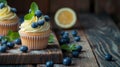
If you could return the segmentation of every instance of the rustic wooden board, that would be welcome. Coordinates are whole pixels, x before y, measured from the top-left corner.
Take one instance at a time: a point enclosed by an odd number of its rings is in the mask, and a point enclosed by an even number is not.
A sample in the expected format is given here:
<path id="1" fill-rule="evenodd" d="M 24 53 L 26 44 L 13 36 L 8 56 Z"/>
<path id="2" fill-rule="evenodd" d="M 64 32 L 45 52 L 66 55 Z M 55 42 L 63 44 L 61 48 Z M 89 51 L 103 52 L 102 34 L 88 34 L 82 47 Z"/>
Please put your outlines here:
<path id="1" fill-rule="evenodd" d="M 95 54 L 95 55 L 100 67 L 119 67 L 120 65 L 120 32 L 116 25 L 115 25 L 113 20 L 108 16 L 103 15 L 99 16 L 92 15 L 88 14 L 90 15 L 86 14 L 88 15 L 80 15 L 80 19 L 81 23 L 84 28 L 86 34 L 91 46 L 93 51 Z M 106 56 L 104 55 L 108 53 L 110 53 L 113 57 L 113 61 L 106 61 L 104 57 Z"/>
<path id="2" fill-rule="evenodd" d="M 81 45 L 83 48 L 82 52 L 80 53 L 78 58 L 72 58 L 72 64 L 69 66 L 65 66 L 62 64 L 55 64 L 55 67 L 98 67 L 98 65 L 94 55 L 90 46 L 86 38 L 82 29 L 77 31 L 80 32 L 77 34 L 81 36 L 81 41 L 80 42 L 76 42 L 77 45 Z M 67 30 L 69 31 L 70 39 L 71 43 L 73 41 L 73 37 L 71 37 L 70 31 L 72 30 Z M 37 67 L 45 67 L 45 65 L 44 64 L 41 64 L 37 65 Z M 66 53 L 65 52 L 66 56 L 71 56 L 71 54 L 70 53 Z"/>
<path id="3" fill-rule="evenodd" d="M 0 64 L 31 64 L 44 63 L 49 60 L 52 60 L 56 63 L 61 63 L 62 59 L 61 61 L 62 57 L 62 53 L 58 42 L 55 35 L 53 33 L 54 37 L 54 43 L 48 43 L 48 47 L 44 50 L 33 50 L 29 51 L 26 53 L 22 53 L 19 49 L 18 47 L 20 46 L 15 46 L 15 48 L 13 49 L 6 50 L 8 51 L 5 53 L 0 53 Z"/>
<path id="4" fill-rule="evenodd" d="M 0 67 L 34 67 L 34 65 L 0 65 Z"/>

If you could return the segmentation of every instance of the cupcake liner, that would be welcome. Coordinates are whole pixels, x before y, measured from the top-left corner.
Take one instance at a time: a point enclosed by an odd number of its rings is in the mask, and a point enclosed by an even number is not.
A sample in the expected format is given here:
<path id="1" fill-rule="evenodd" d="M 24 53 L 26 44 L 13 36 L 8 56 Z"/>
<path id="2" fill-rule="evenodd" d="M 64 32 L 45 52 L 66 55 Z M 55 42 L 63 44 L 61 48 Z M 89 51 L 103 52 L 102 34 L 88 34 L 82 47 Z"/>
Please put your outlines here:
<path id="1" fill-rule="evenodd" d="M 48 39 L 51 31 L 49 30 L 47 31 L 38 33 L 32 32 L 34 33 L 28 33 L 20 31 L 19 31 L 22 43 L 22 45 L 26 46 L 31 50 L 37 50 L 35 49 L 39 50 L 37 49 L 43 49 L 47 47 L 48 43 Z"/>
<path id="2" fill-rule="evenodd" d="M 0 23 L 0 35 L 7 35 L 7 34 L 9 30 L 16 31 L 18 30 L 18 22 L 13 23 L 5 24 Z"/>

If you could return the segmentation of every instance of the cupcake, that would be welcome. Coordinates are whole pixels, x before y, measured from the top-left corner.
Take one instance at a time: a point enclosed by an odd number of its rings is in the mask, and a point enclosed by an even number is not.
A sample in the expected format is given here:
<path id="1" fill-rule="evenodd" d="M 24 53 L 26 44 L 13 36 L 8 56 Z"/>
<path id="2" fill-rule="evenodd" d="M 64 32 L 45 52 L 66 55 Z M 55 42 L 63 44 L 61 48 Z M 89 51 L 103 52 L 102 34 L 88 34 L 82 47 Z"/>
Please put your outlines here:
<path id="1" fill-rule="evenodd" d="M 30 10 L 28 14 L 24 16 L 24 22 L 20 25 L 20 29 L 19 32 L 22 43 L 23 46 L 27 46 L 28 48 L 28 49 L 32 50 L 43 49 L 47 47 L 48 43 L 48 39 L 51 32 L 50 28 L 49 17 L 48 15 L 43 15 L 41 11 L 37 8 L 38 7 L 36 3 L 34 2 L 30 5 L 33 6 L 35 8 L 36 8 L 38 9 L 32 9 L 32 8 L 31 6 Z"/>
<path id="2" fill-rule="evenodd" d="M 0 2 L 0 35 L 7 35 L 7 34 L 9 30 L 16 31 L 17 31 L 18 27 L 18 20 L 19 20 L 16 14 L 16 9 L 15 8 L 11 8 L 9 5 L 6 5 L 8 4 L 4 2 Z"/>

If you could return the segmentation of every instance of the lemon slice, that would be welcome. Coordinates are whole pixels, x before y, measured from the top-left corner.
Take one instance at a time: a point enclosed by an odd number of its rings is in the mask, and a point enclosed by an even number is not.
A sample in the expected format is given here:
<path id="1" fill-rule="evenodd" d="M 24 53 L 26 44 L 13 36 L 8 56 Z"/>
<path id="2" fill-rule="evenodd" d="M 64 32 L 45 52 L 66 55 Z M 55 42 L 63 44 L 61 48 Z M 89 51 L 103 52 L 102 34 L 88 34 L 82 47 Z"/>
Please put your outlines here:
<path id="1" fill-rule="evenodd" d="M 59 9 L 56 13 L 54 18 L 56 25 L 57 25 L 62 28 L 66 28 L 65 29 L 73 27 L 75 25 L 76 21 L 77 20 L 75 11 L 70 8 L 63 8 Z"/>

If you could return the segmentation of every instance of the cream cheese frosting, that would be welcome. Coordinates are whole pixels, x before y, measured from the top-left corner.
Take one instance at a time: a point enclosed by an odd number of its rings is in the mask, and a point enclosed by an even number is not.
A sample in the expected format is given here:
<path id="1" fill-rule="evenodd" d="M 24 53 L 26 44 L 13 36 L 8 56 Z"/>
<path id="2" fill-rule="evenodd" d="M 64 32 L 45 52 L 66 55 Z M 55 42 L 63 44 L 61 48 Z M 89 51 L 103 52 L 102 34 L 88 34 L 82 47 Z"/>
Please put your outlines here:
<path id="1" fill-rule="evenodd" d="M 46 20 L 44 24 L 45 25 L 39 26 L 36 28 L 32 28 L 31 25 L 33 22 L 37 22 L 39 20 L 45 20 L 43 16 L 42 15 L 39 19 L 37 16 L 35 16 L 30 20 L 23 20 L 25 21 L 21 24 L 20 29 L 20 31 L 27 32 L 41 32 L 49 30 L 50 26 L 49 22 L 46 22 Z"/>
<path id="2" fill-rule="evenodd" d="M 7 5 L 3 8 L 1 9 L 0 10 L 0 21 L 9 20 L 13 19 L 17 17 L 16 13 L 12 12 L 11 11 L 11 7 Z"/>

